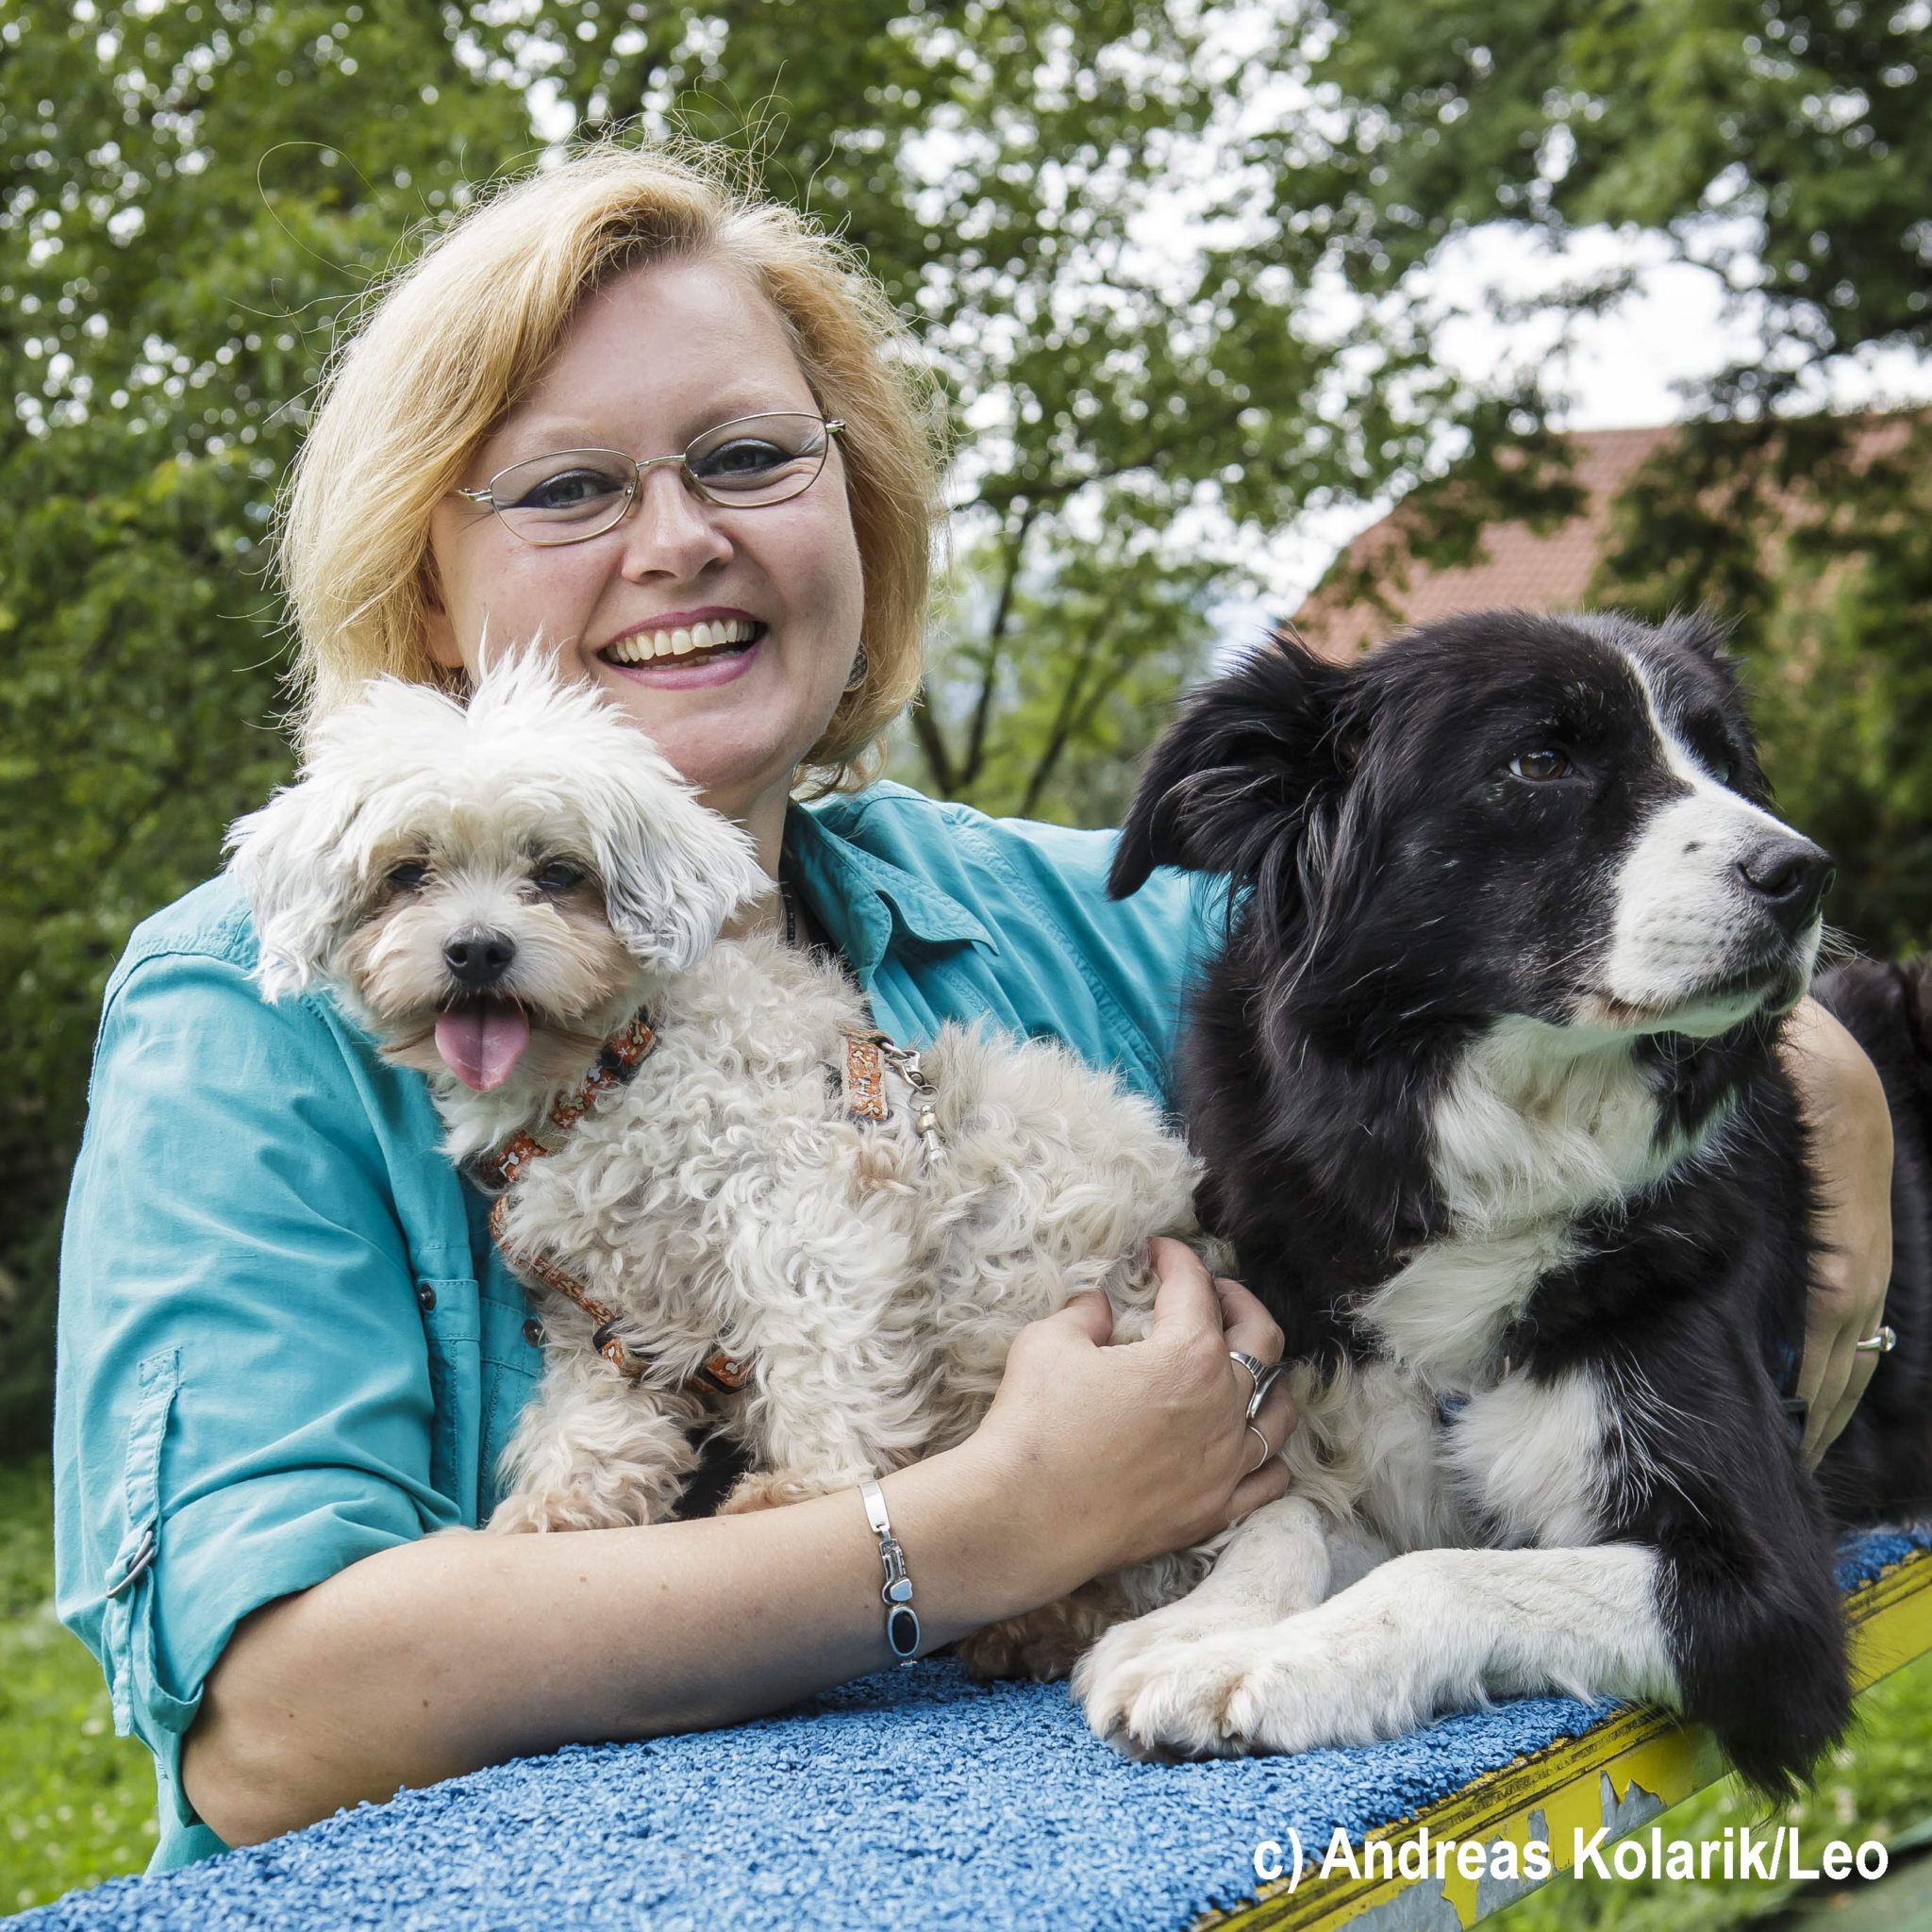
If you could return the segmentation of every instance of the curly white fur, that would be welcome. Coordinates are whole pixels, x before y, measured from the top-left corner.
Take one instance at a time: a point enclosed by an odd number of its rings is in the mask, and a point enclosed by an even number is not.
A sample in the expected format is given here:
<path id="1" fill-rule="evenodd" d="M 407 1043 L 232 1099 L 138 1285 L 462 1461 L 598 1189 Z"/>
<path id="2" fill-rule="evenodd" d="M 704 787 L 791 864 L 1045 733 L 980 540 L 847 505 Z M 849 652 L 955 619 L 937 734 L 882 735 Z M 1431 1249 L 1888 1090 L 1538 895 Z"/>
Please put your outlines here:
<path id="1" fill-rule="evenodd" d="M 870 1026 L 863 1001 L 838 969 L 771 940 L 713 942 L 726 919 L 766 886 L 741 831 L 701 807 L 637 729 L 528 656 L 494 671 L 470 707 L 389 681 L 327 724 L 296 784 L 234 830 L 235 866 L 256 904 L 269 996 L 325 980 L 395 1058 L 426 1072 L 458 1160 L 535 1125 L 586 1067 L 591 1043 L 645 1006 L 659 1040 L 627 1086 L 607 1095 L 508 1194 L 508 1241 L 562 1265 L 615 1312 L 625 1343 L 656 1366 L 636 1387 L 592 1349 L 591 1318 L 558 1297 L 546 1300 L 544 1374 L 507 1449 L 495 1530 L 611 1526 L 663 1519 L 695 1462 L 687 1429 L 706 1412 L 687 1378 L 717 1345 L 752 1361 L 750 1384 L 726 1405 L 724 1429 L 750 1450 L 755 1472 L 727 1507 L 746 1507 L 845 1486 L 957 1444 L 986 1413 L 1016 1330 L 1088 1287 L 1109 1292 L 1121 1341 L 1146 1332 L 1155 1284 L 1141 1247 L 1151 1233 L 1191 1235 L 1195 1163 L 1153 1109 L 1060 1047 L 948 1024 L 921 1057 L 937 1091 L 942 1156 L 928 1162 L 899 1091 L 889 1122 L 863 1125 L 844 1116 L 834 1077 L 845 1034 Z M 477 1092 L 440 1063 L 429 1041 L 439 1010 L 462 994 L 441 963 L 451 933 L 497 933 L 515 953 L 499 991 L 529 1015 L 533 1045 L 504 1083 Z M 1174 1599 L 1207 1573 L 1214 1545 L 1143 1566 L 978 1643 L 982 1666 L 1058 1674 L 1108 1623 Z M 591 870 L 623 952 L 623 974 L 541 879 L 559 853 Z"/>

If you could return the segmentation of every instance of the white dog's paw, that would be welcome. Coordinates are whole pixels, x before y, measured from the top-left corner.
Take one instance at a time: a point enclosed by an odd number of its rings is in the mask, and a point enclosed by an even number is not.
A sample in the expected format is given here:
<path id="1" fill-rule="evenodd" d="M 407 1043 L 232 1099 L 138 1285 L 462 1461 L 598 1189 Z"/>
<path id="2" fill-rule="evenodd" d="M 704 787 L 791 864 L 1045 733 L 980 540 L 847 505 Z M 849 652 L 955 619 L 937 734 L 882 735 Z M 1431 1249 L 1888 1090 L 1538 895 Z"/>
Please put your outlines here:
<path id="1" fill-rule="evenodd" d="M 503 1499 L 485 1526 L 492 1534 L 564 1532 L 633 1526 L 654 1521 L 651 1496 L 637 1486 L 610 1487 L 577 1484 L 566 1489 L 522 1491 Z"/>
<path id="2" fill-rule="evenodd" d="M 1133 1756 L 1194 1757 L 1285 1753 L 1365 1743 L 1403 1729 L 1370 1685 L 1357 1683 L 1327 1643 L 1296 1632 L 1293 1618 L 1264 1629 L 1233 1629 L 1195 1639 L 1176 1638 L 1108 1658 L 1109 1634 L 1083 1664 L 1085 1712 L 1095 1733 Z"/>
<path id="3" fill-rule="evenodd" d="M 848 1479 L 782 1473 L 755 1471 L 744 1474 L 714 1512 L 719 1516 L 756 1512 L 812 1499 L 852 1486 Z"/>

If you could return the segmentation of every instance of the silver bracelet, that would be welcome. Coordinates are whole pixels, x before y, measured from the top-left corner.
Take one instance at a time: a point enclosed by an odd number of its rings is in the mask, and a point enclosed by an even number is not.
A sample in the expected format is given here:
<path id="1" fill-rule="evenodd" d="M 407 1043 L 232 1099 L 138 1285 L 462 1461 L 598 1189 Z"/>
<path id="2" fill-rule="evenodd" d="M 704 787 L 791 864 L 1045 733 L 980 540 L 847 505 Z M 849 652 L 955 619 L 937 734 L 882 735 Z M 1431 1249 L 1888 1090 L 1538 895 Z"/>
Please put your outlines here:
<path id="1" fill-rule="evenodd" d="M 876 1479 L 865 1478 L 858 1486 L 872 1528 L 877 1536 L 884 1580 L 879 1593 L 886 1607 L 886 1636 L 888 1644 L 903 1668 L 914 1662 L 921 1640 L 920 1621 L 911 1604 L 912 1589 L 902 1547 L 893 1536 L 882 1491 Z"/>

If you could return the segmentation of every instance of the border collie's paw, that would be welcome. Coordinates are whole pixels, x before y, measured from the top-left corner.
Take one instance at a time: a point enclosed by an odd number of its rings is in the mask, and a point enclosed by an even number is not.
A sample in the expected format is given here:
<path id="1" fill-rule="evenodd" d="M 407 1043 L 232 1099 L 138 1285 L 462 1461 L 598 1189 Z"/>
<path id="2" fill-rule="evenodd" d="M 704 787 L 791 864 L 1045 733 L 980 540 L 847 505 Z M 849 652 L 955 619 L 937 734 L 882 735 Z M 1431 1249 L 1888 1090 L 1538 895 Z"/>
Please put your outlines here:
<path id="1" fill-rule="evenodd" d="M 578 1489 L 559 1491 L 523 1491 L 503 1499 L 485 1526 L 492 1534 L 565 1532 L 591 1528 L 620 1525 L 592 1507 L 591 1500 Z"/>
<path id="2" fill-rule="evenodd" d="M 1268 1627 L 1226 1630 L 1193 1640 L 1173 1638 L 1129 1657 L 1105 1657 L 1106 1639 L 1091 1656 L 1093 1674 L 1086 1679 L 1085 1709 L 1093 1730 L 1128 1755 L 1145 1757 L 1191 1757 L 1292 1753 L 1320 1748 L 1356 1746 L 1396 1734 L 1407 1726 L 1374 1685 L 1358 1681 L 1315 1632 L 1299 1632 L 1293 1618 Z"/>
<path id="3" fill-rule="evenodd" d="M 1076 1665 L 1071 1686 L 1096 1734 L 1132 1756 L 1202 1756 L 1238 1753 L 1250 1748 L 1202 1708 L 1208 1658 L 1224 1659 L 1221 1674 L 1245 1661 L 1272 1634 L 1244 1622 L 1239 1610 L 1193 1605 L 1186 1599 L 1108 1631 Z"/>

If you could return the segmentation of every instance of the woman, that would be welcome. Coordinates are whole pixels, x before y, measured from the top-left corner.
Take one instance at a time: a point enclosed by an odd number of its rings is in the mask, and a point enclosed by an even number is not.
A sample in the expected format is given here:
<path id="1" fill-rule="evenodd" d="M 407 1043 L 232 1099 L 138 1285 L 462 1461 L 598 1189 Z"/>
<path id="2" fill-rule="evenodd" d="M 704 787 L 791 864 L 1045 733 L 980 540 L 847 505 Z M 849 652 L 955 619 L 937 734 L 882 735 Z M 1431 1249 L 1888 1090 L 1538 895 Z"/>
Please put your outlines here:
<path id="1" fill-rule="evenodd" d="M 875 1538 L 855 1492 L 759 1514 L 561 1537 L 455 1536 L 489 1513 L 493 1461 L 540 1361 L 537 1319 L 491 1250 L 476 1201 L 435 1154 L 436 1125 L 421 1083 L 380 1063 L 325 1003 L 265 1008 L 250 987 L 255 941 L 232 888 L 217 880 L 142 927 L 109 986 L 69 1227 L 57 1446 L 61 1614 L 104 1659 L 118 1714 L 157 1754 L 164 1866 L 304 1824 L 342 1805 L 558 1744 L 733 1722 L 887 1662 Z M 538 640 L 645 727 L 711 805 L 742 822 L 786 897 L 765 916 L 835 943 L 894 1036 L 916 1041 L 950 1014 L 1051 1033 L 1159 1098 L 1193 920 L 1176 879 L 1115 907 L 1103 892 L 1108 838 L 986 820 L 887 786 L 798 808 L 801 774 L 855 782 L 879 732 L 914 691 L 936 476 L 908 348 L 880 293 L 834 248 L 779 208 L 736 206 L 700 168 L 609 145 L 526 181 L 464 219 L 395 284 L 335 371 L 299 464 L 283 541 L 314 717 L 380 672 L 462 688 L 496 643 Z M 1108 1349 L 1108 1309 L 1092 1295 L 1022 1333 L 990 1417 L 966 1445 L 886 1477 L 881 1489 L 915 1581 L 926 1648 L 1054 1598 L 1098 1572 L 1200 1539 L 1285 1488 L 1243 1422 L 1249 1373 L 1228 1352 L 1275 1360 L 1281 1336 L 1251 1296 L 1160 1243 L 1161 1296 L 1147 1341 Z M 1811 1092 L 1850 1119 L 1832 1150 L 1861 1207 L 1885 1200 L 1866 1068 L 1821 1024 Z M 777 448 L 795 490 L 771 496 L 741 485 Z M 1293 1423 L 1279 1391 L 1256 1418 L 1271 1452 Z M 1872 1325 L 1857 1286 L 1831 1335 Z"/>

